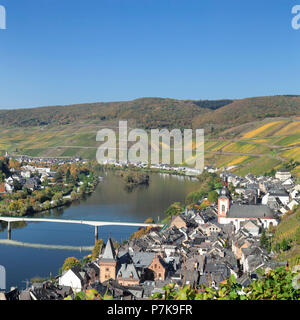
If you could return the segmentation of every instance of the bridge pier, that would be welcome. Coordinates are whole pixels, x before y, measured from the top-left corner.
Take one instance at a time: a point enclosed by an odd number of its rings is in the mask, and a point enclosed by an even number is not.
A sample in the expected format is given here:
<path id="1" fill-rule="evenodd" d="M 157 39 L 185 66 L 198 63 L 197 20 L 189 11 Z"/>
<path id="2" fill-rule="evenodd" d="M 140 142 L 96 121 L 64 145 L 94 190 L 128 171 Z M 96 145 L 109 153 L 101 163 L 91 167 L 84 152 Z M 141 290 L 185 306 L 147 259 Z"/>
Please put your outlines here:
<path id="1" fill-rule="evenodd" d="M 98 226 L 95 226 L 95 244 L 97 242 L 98 238 Z"/>
<path id="2" fill-rule="evenodd" d="M 8 228 L 7 226 L 8 234 L 8 240 L 11 240 L 11 222 L 8 222 Z"/>

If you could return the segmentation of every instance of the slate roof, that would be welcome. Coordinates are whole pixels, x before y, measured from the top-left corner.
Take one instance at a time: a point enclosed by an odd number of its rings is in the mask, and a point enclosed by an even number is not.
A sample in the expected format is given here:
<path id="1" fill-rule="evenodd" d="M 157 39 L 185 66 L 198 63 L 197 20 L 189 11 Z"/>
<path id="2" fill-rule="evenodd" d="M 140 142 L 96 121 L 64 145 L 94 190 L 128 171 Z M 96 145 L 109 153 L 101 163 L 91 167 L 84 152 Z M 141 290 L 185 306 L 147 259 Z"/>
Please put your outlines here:
<path id="1" fill-rule="evenodd" d="M 274 214 L 270 208 L 268 206 L 264 205 L 242 205 L 232 204 L 227 215 L 227 217 L 232 218 L 270 218 L 274 219 L 275 218 Z"/>
<path id="2" fill-rule="evenodd" d="M 118 272 L 117 276 L 118 278 L 120 277 L 123 279 L 128 279 L 139 280 L 139 276 L 133 264 L 128 264 L 124 263 L 126 264 L 122 264 Z"/>
<path id="3" fill-rule="evenodd" d="M 106 262 L 115 262 L 116 260 L 116 255 L 115 251 L 111 238 L 109 238 L 106 245 L 103 256 L 102 255 L 101 261 Z"/>
<path id="4" fill-rule="evenodd" d="M 153 252 L 133 252 L 131 253 L 130 254 L 131 258 L 135 267 L 143 268 L 147 268 L 151 263 L 152 262 L 155 255 L 155 253 Z"/>

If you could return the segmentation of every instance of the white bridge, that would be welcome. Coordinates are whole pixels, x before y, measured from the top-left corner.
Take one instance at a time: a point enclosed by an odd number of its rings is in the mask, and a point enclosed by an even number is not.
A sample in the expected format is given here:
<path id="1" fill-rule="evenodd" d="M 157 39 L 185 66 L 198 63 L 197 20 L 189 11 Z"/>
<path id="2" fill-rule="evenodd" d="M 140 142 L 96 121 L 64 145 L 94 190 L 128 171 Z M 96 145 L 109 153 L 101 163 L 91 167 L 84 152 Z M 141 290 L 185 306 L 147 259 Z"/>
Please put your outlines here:
<path id="1" fill-rule="evenodd" d="M 8 223 L 8 238 L 10 241 L 11 237 L 11 223 L 16 222 L 40 222 L 61 223 L 65 223 L 78 224 L 94 226 L 95 228 L 95 238 L 97 241 L 98 237 L 98 227 L 105 226 L 119 226 L 142 227 L 150 227 L 148 226 L 157 227 L 163 227 L 163 225 L 161 224 L 150 224 L 134 222 L 123 222 L 101 221 L 82 220 L 60 219 L 43 218 L 15 217 L 8 217 L 0 216 L 0 221 L 4 221 Z"/>

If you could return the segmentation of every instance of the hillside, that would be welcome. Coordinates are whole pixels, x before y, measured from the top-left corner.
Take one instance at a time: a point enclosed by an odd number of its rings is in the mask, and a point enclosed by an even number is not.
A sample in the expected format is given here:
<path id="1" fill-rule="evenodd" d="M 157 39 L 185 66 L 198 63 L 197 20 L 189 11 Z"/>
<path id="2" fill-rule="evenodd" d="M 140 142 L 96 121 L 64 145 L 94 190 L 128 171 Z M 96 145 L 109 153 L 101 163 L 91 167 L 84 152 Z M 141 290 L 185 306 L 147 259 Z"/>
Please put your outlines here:
<path id="1" fill-rule="evenodd" d="M 190 128 L 192 123 L 196 128 L 205 128 L 205 164 L 221 168 L 234 166 L 233 171 L 242 175 L 252 172 L 256 174 L 263 174 L 280 167 L 289 160 L 300 161 L 300 96 L 276 96 L 270 97 L 251 98 L 242 100 L 195 101 L 154 98 L 145 98 L 127 102 L 98 103 L 78 105 L 46 107 L 20 110 L 0 110 L 0 148 L 2 155 L 6 150 L 13 154 L 24 154 L 33 156 L 66 157 L 80 156 L 87 159 L 95 159 L 96 151 L 99 145 L 96 141 L 96 132 L 103 127 L 111 127 L 116 128 L 119 120 L 129 120 L 129 126 L 133 128 Z M 300 177 L 300 167 L 295 167 L 292 172 Z"/>
<path id="2" fill-rule="evenodd" d="M 227 167 L 236 166 L 231 170 L 239 175 L 244 175 L 250 172 L 254 174 L 264 174 L 274 169 L 278 169 L 287 162 L 291 160 L 300 162 L 300 119 L 296 117 L 291 118 L 281 118 L 267 119 L 250 123 L 241 130 L 241 126 L 231 128 L 230 133 L 235 132 L 234 137 L 226 136 L 226 131 L 223 138 L 208 138 L 205 145 L 206 158 L 206 162 L 217 167 Z M 300 177 L 300 166 L 297 166 L 292 169 L 293 174 Z"/>
<path id="3" fill-rule="evenodd" d="M 286 250 L 280 252 L 279 250 L 277 258 L 278 261 L 285 261 L 285 260 L 289 261 L 290 265 L 299 265 L 300 259 L 300 206 L 287 214 L 283 217 L 280 223 L 275 229 L 275 233 L 273 241 L 273 248 L 274 248 L 284 241 L 289 244 Z"/>
<path id="4" fill-rule="evenodd" d="M 197 101 L 191 100 L 181 100 L 157 98 L 144 98 L 131 101 L 100 103 L 93 103 L 77 105 L 45 107 L 13 110 L 0 110 L 0 126 L 11 127 L 23 127 L 73 124 L 80 122 L 98 124 L 105 120 L 112 121 L 123 119 L 129 120 L 143 128 L 188 128 L 192 125 L 194 129 L 212 126 L 217 129 L 231 128 L 240 125 L 255 121 L 259 121 L 267 118 L 300 116 L 300 96 L 273 96 L 271 97 L 261 97 L 238 100 L 221 100 L 213 101 L 201 100 Z"/>
<path id="5" fill-rule="evenodd" d="M 263 97 L 251 98 L 240 100 L 236 100 L 229 104 L 212 112 L 197 116 L 193 121 L 193 127 L 202 127 L 209 124 L 218 129 L 225 129 L 252 122 L 268 118 L 285 117 L 300 116 L 300 96 L 273 96 L 271 97 Z"/>
<path id="6" fill-rule="evenodd" d="M 178 128 L 190 127 L 193 119 L 198 115 L 206 113 L 224 106 L 232 102 L 232 100 L 206 101 L 184 101 L 171 99 L 153 98 L 144 98 L 126 102 L 97 103 L 63 106 L 56 106 L 24 109 L 12 110 L 0 110 L 0 126 L 11 127 L 24 127 L 37 126 L 60 125 L 74 124 L 79 122 L 100 124 L 104 121 L 131 120 L 131 122 L 147 129 L 164 127 L 171 128 L 177 127 Z"/>

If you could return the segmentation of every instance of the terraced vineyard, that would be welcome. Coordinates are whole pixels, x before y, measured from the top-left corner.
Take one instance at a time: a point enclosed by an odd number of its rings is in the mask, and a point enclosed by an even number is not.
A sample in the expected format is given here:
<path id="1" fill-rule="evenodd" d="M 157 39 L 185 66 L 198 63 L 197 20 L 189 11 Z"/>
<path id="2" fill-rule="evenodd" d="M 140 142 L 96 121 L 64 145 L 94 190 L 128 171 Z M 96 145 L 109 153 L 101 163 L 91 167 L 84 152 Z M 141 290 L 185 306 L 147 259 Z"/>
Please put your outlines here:
<path id="1" fill-rule="evenodd" d="M 241 133 L 231 141 L 226 139 L 226 137 L 221 140 L 206 141 L 205 149 L 207 162 L 218 167 L 225 167 L 237 166 L 231 170 L 239 174 L 244 175 L 250 172 L 257 174 L 262 174 L 274 169 L 280 168 L 282 164 L 290 160 L 300 161 L 300 122 L 298 118 L 275 120 L 256 122 L 254 129 Z M 293 173 L 300 178 L 300 168 L 299 166 L 294 169 Z"/>
<path id="2" fill-rule="evenodd" d="M 19 155 L 20 154 L 39 157 L 71 157 L 80 156 L 86 159 L 95 159 L 96 151 L 100 143 L 96 141 L 96 132 L 104 127 L 117 129 L 118 121 L 124 119 L 125 115 L 129 117 L 129 126 L 134 128 L 139 127 L 148 129 L 138 120 L 148 109 L 152 112 L 162 113 L 157 128 L 164 122 L 168 124 L 168 118 L 172 119 L 172 126 L 175 127 L 180 124 L 185 123 L 186 128 L 198 121 L 200 128 L 205 128 L 205 164 L 219 167 L 233 167 L 232 171 L 242 175 L 251 172 L 255 174 L 263 174 L 279 167 L 284 163 L 290 160 L 300 161 L 300 97 L 277 97 L 253 98 L 231 102 L 227 101 L 217 104 L 215 109 L 208 109 L 206 103 L 201 102 L 199 107 L 196 101 L 178 101 L 167 99 L 142 99 L 127 103 L 91 105 L 85 110 L 90 110 L 95 116 L 94 120 L 84 114 L 85 106 L 67 106 L 32 109 L 28 114 L 22 110 L 15 110 L 16 118 L 25 117 L 27 123 L 34 119 L 34 123 L 49 123 L 45 125 L 16 127 L 12 113 L 8 111 L 0 113 L 2 123 L 0 137 L 0 151 L 3 155 L 7 150 L 10 154 Z M 48 119 L 55 113 L 69 119 L 58 125 Z M 270 114 L 272 104 L 276 115 L 282 114 L 286 117 L 273 117 L 265 118 L 266 109 Z M 296 167 L 292 172 L 300 178 L 300 167 Z M 171 112 L 175 113 L 183 107 L 185 112 L 181 112 L 179 117 Z M 243 117 L 243 111 L 251 116 L 247 123 L 247 117 Z M 224 125 L 223 123 L 225 119 L 231 119 Z M 144 104 L 140 112 L 139 104 Z M 156 125 L 154 119 L 151 127 Z M 232 119 L 227 113 L 232 113 Z M 189 108 L 193 114 L 188 113 Z M 236 117 L 237 121 L 231 121 Z"/>

